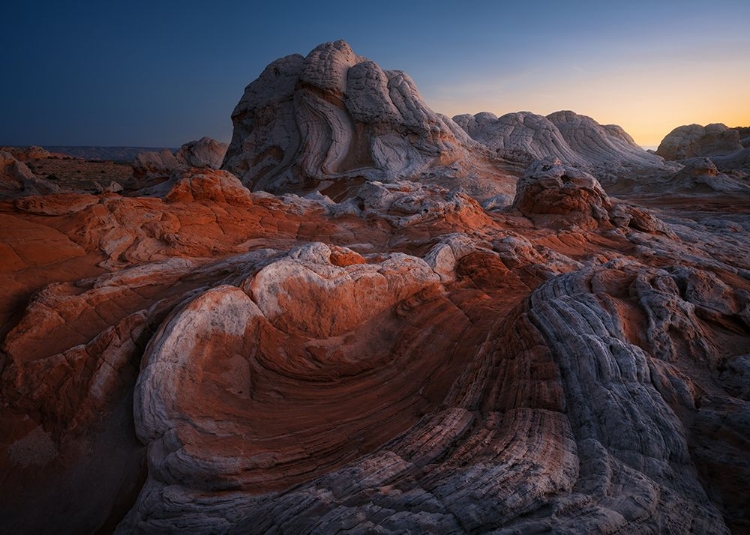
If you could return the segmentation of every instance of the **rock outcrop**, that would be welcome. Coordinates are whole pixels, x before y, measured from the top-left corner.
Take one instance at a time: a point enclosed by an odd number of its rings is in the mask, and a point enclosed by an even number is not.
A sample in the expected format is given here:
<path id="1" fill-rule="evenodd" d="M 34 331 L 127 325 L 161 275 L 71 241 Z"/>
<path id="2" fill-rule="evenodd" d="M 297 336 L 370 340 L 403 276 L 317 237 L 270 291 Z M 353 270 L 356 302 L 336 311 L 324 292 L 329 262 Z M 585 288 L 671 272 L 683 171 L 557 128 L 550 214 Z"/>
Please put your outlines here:
<path id="1" fill-rule="evenodd" d="M 7 152 L 0 152 L 0 197 L 12 198 L 30 195 L 43 195 L 49 193 L 60 192 L 60 188 L 48 180 L 37 177 L 23 162 L 19 161 Z"/>
<path id="2" fill-rule="evenodd" d="M 199 168 L 220 169 L 228 145 L 207 137 L 203 137 L 199 140 L 186 143 L 175 153 L 167 149 L 157 152 L 143 152 L 138 154 L 133 163 L 134 176 L 138 179 L 151 178 L 162 178 L 170 176 L 173 171 L 186 169 L 192 167 Z"/>
<path id="3" fill-rule="evenodd" d="M 30 146 L 21 148 L 17 147 L 0 147 L 0 151 L 9 153 L 17 160 L 24 163 L 34 159 L 47 159 L 53 157 L 53 154 L 41 147 L 35 146 Z M 54 157 L 59 157 L 63 155 L 56 155 Z"/>
<path id="4" fill-rule="evenodd" d="M 656 154 L 668 160 L 680 160 L 697 157 L 723 156 L 743 149 L 738 131 L 727 127 L 719 122 L 705 126 L 695 124 L 682 126 L 674 129 L 663 139 L 658 148 Z"/>
<path id="5" fill-rule="evenodd" d="M 489 197 L 486 211 L 474 195 L 455 187 L 507 180 L 482 150 L 452 131 L 449 121 L 422 109 L 405 76 L 380 71 L 339 42 L 275 62 L 245 92 L 227 167 L 249 165 L 241 180 L 228 170 L 181 167 L 140 195 L 55 193 L 0 200 L 0 531 L 10 533 L 435 533 L 741 533 L 750 530 L 750 391 L 750 215 L 746 190 L 701 189 L 724 179 L 708 161 L 687 162 L 682 195 L 610 197 L 590 171 L 549 156 L 531 164 L 507 197 Z M 355 147 L 382 147 L 363 160 L 353 160 Z M 284 191 L 284 195 L 249 190 L 243 183 Z M 262 143 L 288 141 L 276 151 Z M 467 158 L 445 163 L 446 154 Z"/>
<path id="6" fill-rule="evenodd" d="M 571 111 L 559 111 L 545 117 L 528 112 L 511 113 L 498 117 L 486 111 L 475 115 L 460 115 L 453 118 L 472 138 L 487 146 L 499 156 L 528 165 L 535 160 L 550 156 L 566 164 L 586 168 L 602 181 L 613 182 L 616 178 L 641 172 L 645 169 L 649 172 L 675 170 L 660 158 L 643 150 L 621 127 L 614 125 L 601 125 L 589 117 L 577 114 Z"/>
<path id="7" fill-rule="evenodd" d="M 745 181 L 736 179 L 719 172 L 712 159 L 705 157 L 696 157 L 682 160 L 683 168 L 672 176 L 665 184 L 663 191 L 678 193 L 692 191 L 729 193 L 736 192 L 743 192 L 750 193 L 750 184 Z M 747 162 L 750 163 L 750 157 Z"/>
<path id="8" fill-rule="evenodd" d="M 571 166 L 566 166 L 558 159 L 549 156 L 532 164 L 518 182 L 515 198 L 512 207 L 527 216 L 540 215 L 562 216 L 567 223 L 575 219 L 603 221 L 608 219 L 608 212 L 612 207 L 609 197 L 595 178 L 586 172 Z"/>
<path id="9" fill-rule="evenodd" d="M 473 189 L 481 196 L 512 192 L 512 181 L 489 161 L 486 151 L 448 118 L 434 112 L 424 103 L 413 80 L 404 72 L 383 70 L 375 63 L 356 55 L 344 40 L 319 46 L 306 56 L 292 55 L 271 63 L 256 80 L 249 85 L 232 115 L 234 133 L 223 167 L 236 175 L 251 189 L 276 193 L 301 192 L 324 189 L 334 183 L 353 179 L 386 182 L 403 179 L 451 177 L 453 184 Z M 484 169 L 483 184 L 476 184 L 476 169 Z"/>

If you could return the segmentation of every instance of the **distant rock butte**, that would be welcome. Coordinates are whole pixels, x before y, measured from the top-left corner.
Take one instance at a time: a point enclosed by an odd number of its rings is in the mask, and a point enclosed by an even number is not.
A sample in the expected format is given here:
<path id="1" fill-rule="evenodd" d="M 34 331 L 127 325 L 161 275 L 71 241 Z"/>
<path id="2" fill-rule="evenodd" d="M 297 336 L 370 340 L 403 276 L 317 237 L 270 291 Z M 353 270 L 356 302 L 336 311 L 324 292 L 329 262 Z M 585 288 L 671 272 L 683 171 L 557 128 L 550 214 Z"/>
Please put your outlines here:
<path id="1" fill-rule="evenodd" d="M 677 160 L 688 166 L 687 161 L 697 158 L 709 158 L 719 171 L 733 174 L 743 178 L 750 176 L 750 139 L 748 135 L 750 128 L 729 128 L 719 122 L 705 126 L 695 124 L 682 126 L 675 129 L 666 136 L 657 149 L 658 154 L 669 160 Z M 731 189 L 737 189 L 736 185 Z"/>
<path id="2" fill-rule="evenodd" d="M 17 194 L 0 200 L 0 520 L 0 533 L 208 533 L 214 534 L 463 533 L 741 533 L 750 530 L 750 230 L 749 193 L 705 157 L 655 168 L 653 176 L 628 175 L 628 136 L 571 113 L 517 117 L 524 147 L 536 150 L 548 140 L 571 159 L 539 153 L 516 180 L 512 166 L 451 121 L 426 109 L 408 77 L 356 56 L 344 42 L 333 43 L 273 63 L 247 89 L 234 114 L 235 136 L 219 171 L 210 142 L 185 147 L 184 164 L 168 169 L 137 192 Z M 35 188 L 22 163 L 1 153 L 8 185 Z M 614 198 L 601 183 L 604 169 L 625 194 Z M 634 190 L 639 181 L 653 196 Z"/>

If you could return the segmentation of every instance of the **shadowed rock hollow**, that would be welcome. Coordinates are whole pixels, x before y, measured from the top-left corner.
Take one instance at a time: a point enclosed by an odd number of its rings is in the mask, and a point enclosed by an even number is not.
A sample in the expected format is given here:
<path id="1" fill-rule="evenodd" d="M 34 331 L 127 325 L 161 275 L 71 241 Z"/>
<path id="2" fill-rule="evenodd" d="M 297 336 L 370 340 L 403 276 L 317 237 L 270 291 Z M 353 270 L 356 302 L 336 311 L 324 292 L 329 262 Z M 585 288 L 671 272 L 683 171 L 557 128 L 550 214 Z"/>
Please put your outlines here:
<path id="1" fill-rule="evenodd" d="M 344 42 L 337 42 L 273 62 L 247 89 L 234 114 L 235 133 L 222 170 L 180 167 L 147 195 L 53 193 L 0 200 L 1 295 L 0 438 L 0 526 L 3 532 L 126 533 L 666 533 L 725 534 L 750 530 L 750 404 L 750 221 L 747 192 L 680 186 L 681 196 L 610 196 L 593 174 L 552 154 L 512 178 L 504 161 L 421 104 L 412 81 L 356 56 Z M 706 184 L 722 174 L 696 161 L 675 181 Z"/>

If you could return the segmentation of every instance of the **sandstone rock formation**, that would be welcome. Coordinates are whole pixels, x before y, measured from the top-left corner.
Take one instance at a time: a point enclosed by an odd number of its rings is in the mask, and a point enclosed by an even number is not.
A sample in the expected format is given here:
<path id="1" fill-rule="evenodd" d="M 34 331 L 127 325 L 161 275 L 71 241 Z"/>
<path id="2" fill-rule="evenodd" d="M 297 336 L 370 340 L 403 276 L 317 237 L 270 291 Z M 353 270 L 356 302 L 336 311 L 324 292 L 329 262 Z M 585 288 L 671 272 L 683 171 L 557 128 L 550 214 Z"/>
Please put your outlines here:
<path id="1" fill-rule="evenodd" d="M 727 127 L 719 122 L 705 126 L 694 124 L 677 127 L 664 138 L 657 149 L 657 154 L 669 160 L 679 160 L 696 157 L 723 156 L 743 149 L 738 131 Z"/>
<path id="2" fill-rule="evenodd" d="M 134 176 L 138 179 L 168 177 L 173 171 L 193 167 L 200 168 L 219 169 L 227 149 L 227 144 L 219 142 L 208 137 L 204 137 L 199 140 L 186 143 L 175 153 L 167 149 L 157 152 L 143 152 L 138 154 L 133 163 Z"/>
<path id="3" fill-rule="evenodd" d="M 670 160 L 679 160 L 683 163 L 693 158 L 709 158 L 719 171 L 744 179 L 750 176 L 750 150 L 748 146 L 747 129 L 739 128 L 729 128 L 719 122 L 704 127 L 696 124 L 683 126 L 676 128 L 666 136 L 659 146 L 657 153 Z"/>
<path id="4" fill-rule="evenodd" d="M 600 125 L 591 118 L 568 111 L 559 111 L 545 117 L 528 112 L 511 113 L 498 117 L 486 111 L 475 115 L 460 115 L 453 118 L 472 138 L 482 143 L 502 157 L 528 165 L 535 160 L 550 156 L 558 159 L 565 164 L 586 168 L 601 180 L 611 182 L 625 175 L 642 174 L 644 169 L 648 172 L 677 170 L 668 165 L 660 158 L 643 150 L 621 127 L 614 125 Z"/>
<path id="5" fill-rule="evenodd" d="M 17 197 L 29 195 L 37 195 L 49 193 L 58 192 L 59 188 L 50 181 L 36 177 L 32 171 L 22 162 L 17 160 L 9 152 L 0 152 L 0 198 L 5 197 Z"/>
<path id="6" fill-rule="evenodd" d="M 682 192 L 693 190 L 701 190 L 705 192 L 720 192 L 724 193 L 741 192 L 750 192 L 750 184 L 744 181 L 734 179 L 724 174 L 720 173 L 713 161 L 706 157 L 696 157 L 682 160 L 683 168 L 670 178 L 663 191 Z"/>
<path id="7" fill-rule="evenodd" d="M 448 118 L 434 112 L 424 103 L 413 80 L 402 71 L 385 71 L 373 62 L 356 55 L 344 40 L 319 46 L 305 57 L 294 55 L 279 59 L 268 66 L 257 80 L 248 85 L 242 98 L 232 114 L 234 133 L 223 167 L 238 176 L 250 189 L 274 192 L 307 192 L 352 179 L 386 182 L 417 178 L 438 180 L 463 186 L 484 197 L 512 191 L 512 181 L 493 164 L 484 148 L 470 139 L 466 133 Z M 482 180 L 477 180 L 477 169 L 483 172 Z"/>
<path id="8" fill-rule="evenodd" d="M 0 147 L 0 151 L 9 153 L 17 160 L 21 162 L 27 162 L 33 159 L 45 159 L 53 157 L 53 154 L 41 147 L 34 146 L 20 148 L 16 147 Z"/>
<path id="9" fill-rule="evenodd" d="M 388 86 L 397 75 L 382 74 L 338 42 L 274 63 L 246 92 L 235 119 L 246 146 L 226 159 L 240 165 L 266 134 L 287 132 L 296 156 L 270 150 L 261 166 L 242 178 L 279 192 L 251 191 L 230 171 L 194 167 L 176 170 L 146 195 L 55 193 L 0 200 L 0 482 L 0 531 L 11 533 L 534 533 L 741 533 L 750 529 L 750 393 L 750 214 L 745 190 L 706 194 L 694 186 L 684 195 L 608 195 L 593 174 L 551 156 L 531 164 L 508 203 L 492 196 L 493 210 L 485 210 L 476 197 L 452 186 L 476 175 L 475 185 L 498 178 L 470 142 L 451 146 L 470 157 L 450 168 L 424 142 L 448 143 L 440 127 L 424 138 L 390 129 L 405 118 Z M 395 156 L 357 171 L 322 174 L 317 165 L 340 147 L 317 153 L 312 141 L 284 123 L 319 128 L 317 110 L 339 118 L 372 116 L 355 128 L 376 147 L 387 139 Z M 688 179 L 706 185 L 722 175 L 696 161 Z M 416 154 L 418 175 L 382 177 Z M 277 122 L 278 109 L 309 114 L 307 123 Z M 389 101 L 396 111 L 381 128 L 372 121 Z M 320 180 L 314 188 L 300 188 L 305 180 Z M 348 104 L 329 100 L 339 90 Z M 248 106 L 260 94 L 266 107 Z"/>

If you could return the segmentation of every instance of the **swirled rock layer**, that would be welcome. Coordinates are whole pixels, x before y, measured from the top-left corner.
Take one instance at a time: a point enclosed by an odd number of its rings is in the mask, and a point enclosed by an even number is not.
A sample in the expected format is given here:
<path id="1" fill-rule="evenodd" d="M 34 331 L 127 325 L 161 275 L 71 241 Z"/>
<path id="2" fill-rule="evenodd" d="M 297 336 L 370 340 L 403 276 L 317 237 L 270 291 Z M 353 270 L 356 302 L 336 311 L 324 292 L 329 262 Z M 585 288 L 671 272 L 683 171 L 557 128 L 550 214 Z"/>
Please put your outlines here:
<path id="1" fill-rule="evenodd" d="M 618 125 L 601 125 L 589 117 L 569 111 L 559 111 L 546 116 L 525 112 L 508 113 L 500 117 L 488 112 L 460 115 L 453 118 L 473 139 L 485 145 L 499 156 L 527 165 L 538 159 L 549 157 L 558 158 L 563 164 L 586 168 L 602 181 L 613 182 L 624 175 L 631 176 L 637 172 L 649 174 L 674 171 L 678 168 L 665 163 L 663 159 L 645 151 Z"/>
<path id="2" fill-rule="evenodd" d="M 354 178 L 387 182 L 405 178 L 446 179 L 455 186 L 461 185 L 485 196 L 512 191 L 512 181 L 494 164 L 488 152 L 473 140 L 450 119 L 434 112 L 424 103 L 413 80 L 404 72 L 383 70 L 375 63 L 356 55 L 345 41 L 338 41 L 318 46 L 305 57 L 295 54 L 272 62 L 255 81 L 248 85 L 233 113 L 234 133 L 223 165 L 251 189 L 276 193 L 301 192 L 324 188 L 334 182 Z M 479 167 L 484 171 L 480 181 L 470 169 Z"/>
<path id="3" fill-rule="evenodd" d="M 238 131 L 230 160 L 251 174 L 204 168 L 178 169 L 139 195 L 54 193 L 0 200 L 0 533 L 166 533 L 245 534 L 432 533 L 436 534 L 601 533 L 730 534 L 750 530 L 750 217 L 747 191 L 685 188 L 683 194 L 610 197 L 591 172 L 553 157 L 537 160 L 509 191 L 482 207 L 480 195 L 454 186 L 505 182 L 446 121 L 421 107 L 408 78 L 379 70 L 338 42 L 274 63 L 248 88 L 235 116 Z M 697 161 L 678 180 L 705 185 L 722 177 L 708 162 Z M 248 190 L 243 181 L 259 189 L 277 187 L 284 195 Z M 263 143 L 288 141 L 279 152 Z"/>

